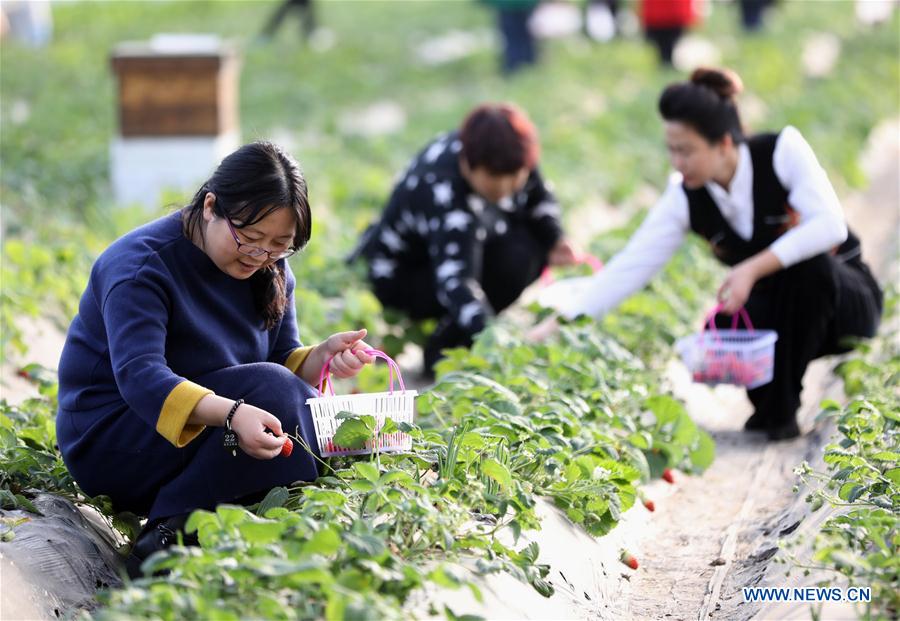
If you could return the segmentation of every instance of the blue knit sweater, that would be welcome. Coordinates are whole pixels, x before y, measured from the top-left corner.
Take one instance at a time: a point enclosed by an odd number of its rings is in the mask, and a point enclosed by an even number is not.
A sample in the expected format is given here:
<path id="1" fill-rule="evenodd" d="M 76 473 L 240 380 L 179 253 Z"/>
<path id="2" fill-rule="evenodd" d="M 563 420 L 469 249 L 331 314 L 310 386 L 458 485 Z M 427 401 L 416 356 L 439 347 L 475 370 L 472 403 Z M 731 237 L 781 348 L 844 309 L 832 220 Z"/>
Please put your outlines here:
<path id="1" fill-rule="evenodd" d="M 286 272 L 288 301 L 282 322 L 270 330 L 262 329 L 262 319 L 254 306 L 250 282 L 230 277 L 184 235 L 180 212 L 143 225 L 114 242 L 97 260 L 80 303 L 79 312 L 71 324 L 59 365 L 59 407 L 73 416 L 87 418 L 77 426 L 87 429 L 105 416 L 137 415 L 176 446 L 184 446 L 204 429 L 186 422 L 198 401 L 212 392 L 194 381 L 207 373 L 231 366 L 266 361 L 285 365 L 296 372 L 312 348 L 302 348 L 298 339 L 293 294 L 295 279 L 287 263 L 279 262 Z"/>

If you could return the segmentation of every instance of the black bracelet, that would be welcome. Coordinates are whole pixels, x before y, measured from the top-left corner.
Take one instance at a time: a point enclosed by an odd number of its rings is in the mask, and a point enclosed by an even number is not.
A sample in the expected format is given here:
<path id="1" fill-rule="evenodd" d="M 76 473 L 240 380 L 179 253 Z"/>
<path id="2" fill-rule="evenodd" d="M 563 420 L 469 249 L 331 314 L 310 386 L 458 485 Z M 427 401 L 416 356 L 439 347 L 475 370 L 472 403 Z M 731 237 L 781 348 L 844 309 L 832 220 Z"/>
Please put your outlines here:
<path id="1" fill-rule="evenodd" d="M 244 403 L 244 399 L 238 399 L 233 405 L 228 414 L 225 421 L 225 425 L 226 429 L 223 436 L 223 446 L 226 450 L 230 450 L 235 457 L 239 444 L 239 439 L 237 433 L 232 429 L 231 422 L 238 408 Z"/>
<path id="2" fill-rule="evenodd" d="M 245 401 L 242 399 L 237 399 L 231 408 L 226 418 L 225 425 L 227 429 L 231 430 L 231 421 L 236 412 L 240 405 L 242 405 Z"/>

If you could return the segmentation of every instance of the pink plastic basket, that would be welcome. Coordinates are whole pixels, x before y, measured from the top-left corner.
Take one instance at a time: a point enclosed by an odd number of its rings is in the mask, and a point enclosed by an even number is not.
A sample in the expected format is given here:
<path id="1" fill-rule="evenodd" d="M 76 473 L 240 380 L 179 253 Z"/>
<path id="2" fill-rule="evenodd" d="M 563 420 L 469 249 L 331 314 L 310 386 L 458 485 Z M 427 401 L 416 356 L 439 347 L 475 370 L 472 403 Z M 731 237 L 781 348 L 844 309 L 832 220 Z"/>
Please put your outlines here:
<path id="1" fill-rule="evenodd" d="M 363 449 L 348 449 L 334 444 L 333 438 L 342 421 L 335 418 L 341 412 L 374 416 L 379 429 L 383 426 L 386 418 L 392 419 L 397 423 L 412 423 L 414 418 L 416 390 L 406 390 L 397 363 L 386 354 L 378 350 L 370 349 L 364 352 L 387 361 L 390 371 L 390 392 L 335 395 L 330 377 L 330 358 L 323 366 L 320 374 L 317 397 L 307 399 L 306 403 L 310 406 L 320 455 L 324 457 L 339 455 L 354 455 L 371 454 L 376 447 L 371 439 Z M 378 451 L 387 453 L 407 451 L 412 448 L 412 439 L 408 433 L 399 431 L 389 434 L 378 434 Z M 394 390 L 394 378 L 395 372 L 400 388 L 399 392 Z M 331 394 L 325 394 L 325 385 Z"/>
<path id="2" fill-rule="evenodd" d="M 693 381 L 710 385 L 731 384 L 754 388 L 771 382 L 773 377 L 774 349 L 778 336 L 774 330 L 754 330 L 746 310 L 742 308 L 733 316 L 732 329 L 717 330 L 714 321 L 716 315 L 721 309 L 721 304 L 715 307 L 706 318 L 705 329 L 698 333 L 678 340 L 675 345 L 676 350 L 691 373 Z M 744 330 L 737 329 L 739 315 L 743 319 L 748 329 Z"/>

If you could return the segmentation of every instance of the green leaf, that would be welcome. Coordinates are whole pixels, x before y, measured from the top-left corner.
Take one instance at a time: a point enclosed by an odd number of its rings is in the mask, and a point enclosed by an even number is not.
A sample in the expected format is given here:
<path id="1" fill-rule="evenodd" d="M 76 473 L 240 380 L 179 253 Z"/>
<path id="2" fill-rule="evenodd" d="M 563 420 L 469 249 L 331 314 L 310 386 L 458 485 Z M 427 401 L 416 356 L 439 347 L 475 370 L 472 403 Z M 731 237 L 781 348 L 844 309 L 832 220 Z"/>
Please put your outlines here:
<path id="1" fill-rule="evenodd" d="M 654 415 L 657 421 L 656 428 L 658 429 L 668 423 L 673 423 L 686 414 L 683 405 L 673 398 L 665 395 L 656 395 L 647 399 L 645 405 Z"/>
<path id="2" fill-rule="evenodd" d="M 871 455 L 870 459 L 877 461 L 881 461 L 892 462 L 900 461 L 900 453 L 889 451 L 882 451 Z"/>
<path id="3" fill-rule="evenodd" d="M 715 457 L 715 444 L 711 437 L 706 432 L 700 431 L 698 438 L 697 447 L 689 453 L 689 457 L 695 469 L 699 471 L 707 469 L 712 463 Z"/>
<path id="4" fill-rule="evenodd" d="M 543 596 L 548 598 L 552 596 L 555 591 L 553 586 L 548 582 L 542 578 L 534 578 L 532 581 L 532 586 Z"/>
<path id="5" fill-rule="evenodd" d="M 452 589 L 456 589 L 460 587 L 463 582 L 448 565 L 442 565 L 437 567 L 428 574 L 428 579 L 441 587 Z"/>
<path id="6" fill-rule="evenodd" d="M 853 502 L 865 491 L 865 487 L 853 482 L 848 482 L 842 485 L 838 493 L 840 498 L 848 502 Z"/>
<path id="7" fill-rule="evenodd" d="M 832 479 L 836 481 L 842 481 L 846 480 L 850 473 L 851 473 L 856 469 L 852 465 L 847 467 L 843 468 L 837 472 L 833 476 L 832 474 Z"/>
<path id="8" fill-rule="evenodd" d="M 474 432 L 466 432 L 462 437 L 460 441 L 460 447 L 469 447 L 477 450 L 483 448 L 485 445 L 485 440 L 481 434 Z"/>
<path id="9" fill-rule="evenodd" d="M 385 417 L 384 424 L 378 432 L 380 434 L 388 434 L 396 432 L 399 429 L 396 422 L 392 419 L 388 417 Z"/>
<path id="10" fill-rule="evenodd" d="M 368 480 L 364 479 L 358 479 L 350 482 L 350 488 L 354 491 L 362 493 L 369 493 L 373 492 L 376 488 L 375 484 Z"/>
<path id="11" fill-rule="evenodd" d="M 323 489 L 307 488 L 303 490 L 304 494 L 310 501 L 319 502 L 331 507 L 335 508 L 343 506 L 347 501 L 346 497 L 343 493 L 333 490 Z"/>
<path id="12" fill-rule="evenodd" d="M 492 458 L 486 458 L 481 463 L 481 470 L 484 474 L 504 487 L 509 487 L 512 482 L 512 477 L 508 468 L 504 465 Z"/>
<path id="13" fill-rule="evenodd" d="M 540 549 L 537 542 L 533 542 L 526 546 L 519 552 L 520 558 L 524 561 L 526 565 L 533 565 L 537 560 L 540 553 Z"/>
<path id="14" fill-rule="evenodd" d="M 363 420 L 359 418 L 348 418 L 340 425 L 335 434 L 333 440 L 334 444 L 347 449 L 359 449 L 364 447 L 367 441 L 373 438 L 374 432 L 373 428 L 369 428 Z"/>
<path id="15" fill-rule="evenodd" d="M 282 486 L 278 486 L 269 491 L 265 497 L 260 503 L 257 509 L 257 515 L 265 516 L 269 509 L 279 507 L 283 507 L 289 497 L 288 489 Z"/>
<path id="16" fill-rule="evenodd" d="M 318 554 L 326 556 L 332 555 L 340 549 L 342 541 L 336 529 L 330 527 L 326 527 L 316 532 L 304 543 L 302 550 L 304 554 Z"/>
<path id="17" fill-rule="evenodd" d="M 255 516 L 247 511 L 244 507 L 231 505 L 219 505 L 215 512 L 223 526 L 233 526 L 242 523 Z"/>
<path id="18" fill-rule="evenodd" d="M 268 521 L 252 522 L 248 521 L 238 525 L 238 530 L 246 541 L 252 544 L 265 544 L 272 543 L 279 540 L 284 532 L 287 526 L 286 522 L 274 521 Z"/>
<path id="19" fill-rule="evenodd" d="M 361 476 L 365 479 L 373 483 L 377 483 L 379 479 L 379 471 L 377 467 L 370 462 L 364 462 L 360 461 L 353 464 L 353 469 Z"/>
<path id="20" fill-rule="evenodd" d="M 360 554 L 367 556 L 376 558 L 382 556 L 386 551 L 386 549 L 384 541 L 372 535 L 366 534 L 360 535 L 353 533 L 345 532 L 343 536 L 344 541 Z"/>
<path id="21" fill-rule="evenodd" d="M 887 478 L 896 486 L 900 486 L 900 467 L 895 467 L 890 469 L 884 473 Z"/>
<path id="22" fill-rule="evenodd" d="M 385 473 L 380 477 L 379 482 L 380 485 L 388 485 L 392 483 L 399 483 L 402 485 L 411 485 L 415 484 L 415 481 L 411 475 L 404 471 L 394 470 Z"/>

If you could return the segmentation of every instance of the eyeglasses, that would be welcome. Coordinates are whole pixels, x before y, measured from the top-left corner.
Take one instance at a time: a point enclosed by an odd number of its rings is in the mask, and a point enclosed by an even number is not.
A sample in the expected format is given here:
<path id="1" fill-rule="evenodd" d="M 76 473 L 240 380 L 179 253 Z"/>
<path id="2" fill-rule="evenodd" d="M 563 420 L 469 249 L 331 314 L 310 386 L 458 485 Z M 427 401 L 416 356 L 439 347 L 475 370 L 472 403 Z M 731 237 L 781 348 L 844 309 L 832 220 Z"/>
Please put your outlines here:
<path id="1" fill-rule="evenodd" d="M 227 216 L 223 216 L 236 243 L 238 252 L 247 256 L 256 257 L 267 254 L 269 260 L 275 261 L 287 258 L 295 254 L 299 250 L 296 248 L 291 248 L 281 251 L 270 251 L 257 246 L 252 245 L 241 242 L 237 234 L 235 229 L 230 220 Z"/>

